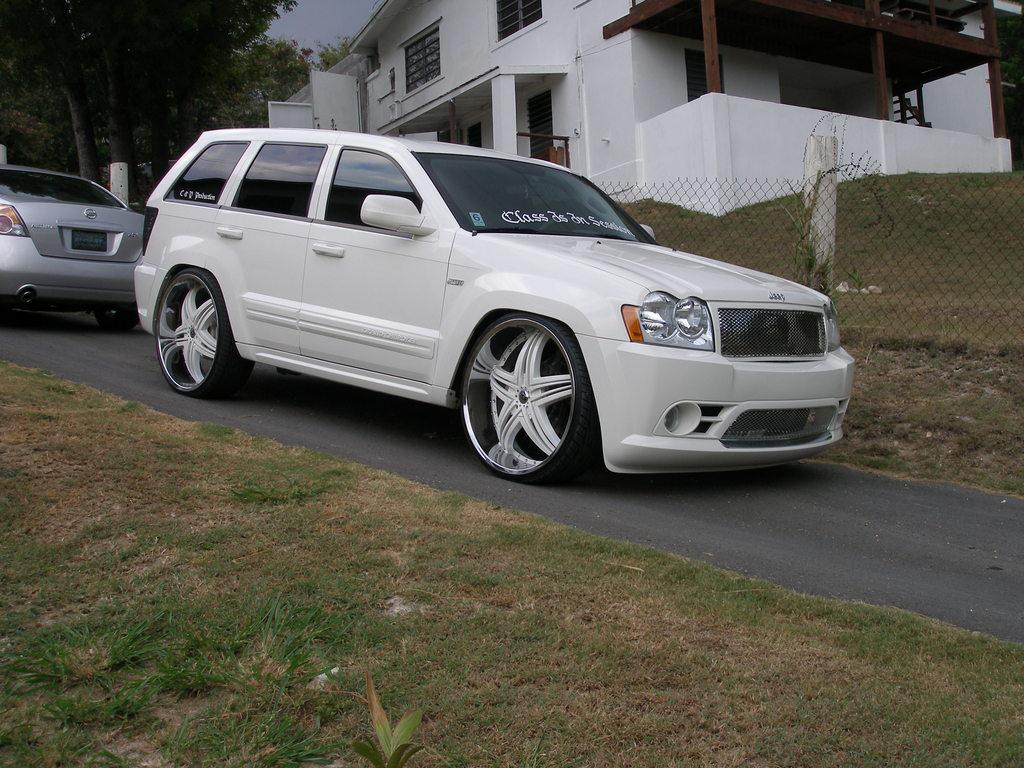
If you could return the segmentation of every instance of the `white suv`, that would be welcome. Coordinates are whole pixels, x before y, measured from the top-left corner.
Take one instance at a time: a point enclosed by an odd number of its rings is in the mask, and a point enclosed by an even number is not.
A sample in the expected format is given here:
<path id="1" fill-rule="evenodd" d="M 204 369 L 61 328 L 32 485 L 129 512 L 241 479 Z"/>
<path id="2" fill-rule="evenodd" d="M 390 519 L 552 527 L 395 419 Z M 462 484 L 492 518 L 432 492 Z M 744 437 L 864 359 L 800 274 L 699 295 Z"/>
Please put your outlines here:
<path id="1" fill-rule="evenodd" d="M 156 338 L 159 360 L 169 385 L 183 394 L 198 397 L 229 396 L 243 385 L 256 362 L 460 410 L 468 441 L 488 469 L 510 479 L 535 482 L 571 478 L 602 457 L 609 469 L 622 472 L 690 471 L 771 465 L 806 457 L 839 440 L 853 381 L 852 359 L 840 347 L 835 313 L 827 297 L 791 282 L 658 246 L 649 232 L 586 179 L 550 164 L 467 147 L 343 133 L 303 130 L 230 130 L 205 133 L 158 185 L 148 203 L 144 259 L 135 272 L 140 321 Z"/>

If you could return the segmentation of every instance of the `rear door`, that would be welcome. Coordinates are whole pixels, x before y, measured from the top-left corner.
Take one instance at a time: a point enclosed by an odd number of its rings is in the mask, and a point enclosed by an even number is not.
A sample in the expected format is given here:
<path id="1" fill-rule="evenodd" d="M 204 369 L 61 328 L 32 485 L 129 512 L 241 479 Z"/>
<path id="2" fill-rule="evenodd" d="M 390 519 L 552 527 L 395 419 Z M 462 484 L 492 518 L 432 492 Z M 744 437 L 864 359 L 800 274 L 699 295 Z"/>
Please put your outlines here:
<path id="1" fill-rule="evenodd" d="M 41 255 L 54 258 L 112 262 L 135 262 L 141 254 L 143 217 L 129 210 L 111 194 L 97 185 L 79 178 L 30 170 L 0 169 L 0 196 L 14 206 L 25 223 L 35 246 Z"/>
<path id="2" fill-rule="evenodd" d="M 293 353 L 299 353 L 298 317 L 301 298 L 305 251 L 309 232 L 312 195 L 327 149 L 326 145 L 268 142 L 260 147 L 239 185 L 231 206 L 222 208 L 217 216 L 215 232 L 219 242 L 219 256 L 229 262 L 221 268 L 231 275 L 232 290 L 236 292 L 241 318 L 231 322 L 243 326 L 237 338 L 253 345 Z"/>

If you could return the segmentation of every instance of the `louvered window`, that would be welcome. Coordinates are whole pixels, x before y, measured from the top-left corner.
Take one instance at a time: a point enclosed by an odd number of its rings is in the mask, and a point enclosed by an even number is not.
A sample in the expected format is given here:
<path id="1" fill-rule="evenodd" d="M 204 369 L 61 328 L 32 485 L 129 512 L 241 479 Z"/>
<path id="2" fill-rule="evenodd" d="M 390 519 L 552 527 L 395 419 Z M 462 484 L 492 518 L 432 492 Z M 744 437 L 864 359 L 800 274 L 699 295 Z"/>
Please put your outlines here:
<path id="1" fill-rule="evenodd" d="M 405 49 L 406 67 L 406 91 L 411 92 L 441 75 L 439 29 L 435 28 L 429 32 L 407 45 Z"/>
<path id="2" fill-rule="evenodd" d="M 692 101 L 708 93 L 707 76 L 704 52 L 699 50 L 685 49 L 685 64 L 687 88 L 687 100 Z M 721 57 L 719 57 L 719 69 L 724 89 L 724 77 Z"/>
<path id="3" fill-rule="evenodd" d="M 501 40 L 530 25 L 542 18 L 542 0 L 497 0 L 497 17 L 498 39 Z"/>
<path id="4" fill-rule="evenodd" d="M 553 132 L 552 100 L 550 91 L 546 91 L 527 100 L 527 116 L 529 133 L 549 135 Z M 545 138 L 530 138 L 530 153 L 532 157 L 536 157 L 553 145 L 553 140 Z"/>

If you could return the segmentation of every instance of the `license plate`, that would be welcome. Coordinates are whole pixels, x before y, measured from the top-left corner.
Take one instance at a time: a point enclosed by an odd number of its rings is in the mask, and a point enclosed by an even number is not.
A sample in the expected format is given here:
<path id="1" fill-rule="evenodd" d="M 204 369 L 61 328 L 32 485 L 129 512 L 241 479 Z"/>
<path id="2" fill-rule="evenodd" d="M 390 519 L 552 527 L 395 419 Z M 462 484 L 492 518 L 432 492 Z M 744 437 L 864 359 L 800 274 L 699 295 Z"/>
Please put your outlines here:
<path id="1" fill-rule="evenodd" d="M 105 252 L 107 249 L 107 234 L 103 232 L 76 230 L 72 230 L 71 235 L 71 249 L 98 252 Z"/>

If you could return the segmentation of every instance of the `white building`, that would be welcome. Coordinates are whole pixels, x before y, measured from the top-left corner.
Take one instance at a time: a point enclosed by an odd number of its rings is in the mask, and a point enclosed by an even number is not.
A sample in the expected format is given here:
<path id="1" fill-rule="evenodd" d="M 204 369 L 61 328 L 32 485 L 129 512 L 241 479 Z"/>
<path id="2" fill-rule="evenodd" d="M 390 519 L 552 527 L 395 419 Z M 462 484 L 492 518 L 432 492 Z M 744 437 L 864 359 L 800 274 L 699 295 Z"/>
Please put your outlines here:
<path id="1" fill-rule="evenodd" d="M 562 162 L 600 182 L 657 183 L 679 178 L 796 178 L 801 175 L 805 140 L 813 131 L 839 134 L 844 158 L 866 158 L 883 173 L 1011 170 L 1010 144 L 1006 137 L 995 25 L 996 13 L 1020 14 L 1020 3 L 996 0 L 382 0 L 352 42 L 354 56 L 292 100 L 303 101 L 318 87 L 332 117 L 312 103 L 306 122 L 389 135 L 422 134 Z"/>

